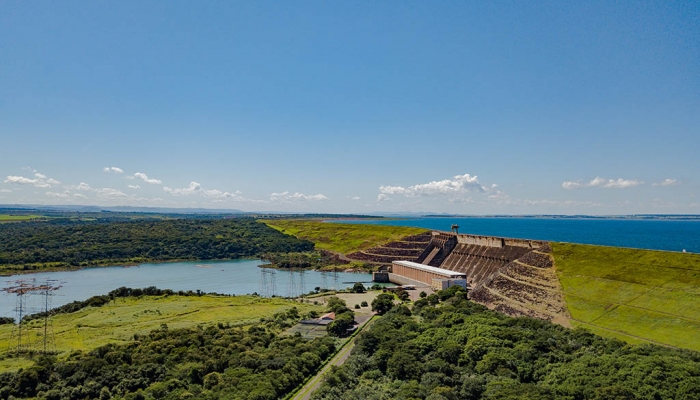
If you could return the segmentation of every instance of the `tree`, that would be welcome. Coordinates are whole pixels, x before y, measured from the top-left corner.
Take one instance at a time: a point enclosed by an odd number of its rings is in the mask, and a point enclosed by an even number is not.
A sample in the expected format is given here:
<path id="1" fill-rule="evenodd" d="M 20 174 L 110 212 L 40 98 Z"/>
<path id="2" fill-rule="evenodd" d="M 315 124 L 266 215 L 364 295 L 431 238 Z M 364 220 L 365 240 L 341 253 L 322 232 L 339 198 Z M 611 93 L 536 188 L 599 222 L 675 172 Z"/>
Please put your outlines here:
<path id="1" fill-rule="evenodd" d="M 352 291 L 355 293 L 363 293 L 367 290 L 361 282 L 356 282 L 353 286 Z"/>
<path id="2" fill-rule="evenodd" d="M 327 299 L 327 303 L 328 310 L 337 314 L 341 314 L 350 310 L 348 309 L 345 301 L 335 296 L 332 296 Z"/>
<path id="3" fill-rule="evenodd" d="M 427 297 L 427 293 L 425 291 L 421 291 L 419 295 L 420 298 L 425 298 Z"/>
<path id="4" fill-rule="evenodd" d="M 344 336 L 349 328 L 351 328 L 354 324 L 354 316 L 349 313 L 343 313 L 339 315 L 336 315 L 336 319 L 334 321 L 327 325 L 327 332 L 334 336 Z"/>
<path id="5" fill-rule="evenodd" d="M 394 296 L 390 294 L 379 294 L 372 302 L 372 310 L 376 312 L 381 315 L 387 312 L 393 308 L 394 304 Z"/>

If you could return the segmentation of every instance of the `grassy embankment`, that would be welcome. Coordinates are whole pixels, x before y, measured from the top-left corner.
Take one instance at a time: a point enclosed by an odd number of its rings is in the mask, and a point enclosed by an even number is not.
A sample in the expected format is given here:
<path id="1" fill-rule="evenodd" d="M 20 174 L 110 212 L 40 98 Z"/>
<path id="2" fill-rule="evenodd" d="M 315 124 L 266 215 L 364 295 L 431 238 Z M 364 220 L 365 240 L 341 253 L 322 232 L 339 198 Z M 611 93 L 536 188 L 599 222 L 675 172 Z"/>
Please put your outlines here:
<path id="1" fill-rule="evenodd" d="M 301 315 L 311 310 L 322 311 L 324 307 L 275 298 L 271 299 L 246 296 L 227 297 L 215 296 L 187 297 L 174 295 L 175 296 L 145 296 L 141 298 L 119 298 L 113 303 L 96 308 L 89 307 L 74 313 L 57 315 L 51 318 L 52 329 L 54 333 L 57 351 L 64 355 L 73 350 L 89 350 L 108 343 L 123 343 L 132 340 L 135 334 L 145 334 L 166 324 L 170 329 L 214 324 L 221 322 L 239 326 L 249 325 L 258 322 L 262 318 L 296 307 Z M 31 361 L 24 358 L 6 358 L 14 325 L 0 325 L 0 372 L 9 371 L 30 365 Z M 40 343 L 42 337 L 37 335 L 43 331 L 43 320 L 36 320 L 29 323 L 30 340 Z"/>
<path id="2" fill-rule="evenodd" d="M 328 223 L 316 220 L 263 220 L 267 225 L 283 233 L 292 235 L 300 239 L 304 239 L 314 242 L 316 248 L 346 254 L 367 249 L 376 246 L 399 240 L 406 236 L 424 233 L 427 229 L 409 227 L 335 223 Z"/>
<path id="3" fill-rule="evenodd" d="M 700 255 L 575 244 L 552 243 L 557 271 L 572 318 L 572 325 L 584 327 L 601 336 L 616 337 L 632 343 L 649 342 L 696 350 L 700 350 Z"/>

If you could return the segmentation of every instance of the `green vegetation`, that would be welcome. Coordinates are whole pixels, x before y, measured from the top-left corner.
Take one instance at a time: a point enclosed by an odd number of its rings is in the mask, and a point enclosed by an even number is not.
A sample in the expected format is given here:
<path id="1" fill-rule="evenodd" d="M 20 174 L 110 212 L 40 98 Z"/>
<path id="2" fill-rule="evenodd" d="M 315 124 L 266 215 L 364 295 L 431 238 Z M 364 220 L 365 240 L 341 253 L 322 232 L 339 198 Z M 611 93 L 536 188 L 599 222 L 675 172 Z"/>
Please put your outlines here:
<path id="1" fill-rule="evenodd" d="M 347 303 L 343 300 L 335 296 L 332 296 L 327 299 L 326 304 L 329 311 L 335 313 L 335 319 L 331 323 L 327 325 L 327 331 L 330 335 L 338 337 L 344 336 L 348 333 L 348 329 L 354 325 L 354 312 L 347 307 Z"/>
<path id="2" fill-rule="evenodd" d="M 513 318 L 489 310 L 464 298 L 464 291 L 443 292 L 439 306 L 430 305 L 426 298 L 416 301 L 412 313 L 404 306 L 396 306 L 376 321 L 372 327 L 358 336 L 353 353 L 342 367 L 332 369 L 321 388 L 311 397 L 316 400 L 385 399 L 409 400 L 506 399 L 581 399 L 700 399 L 700 353 L 652 345 L 629 345 L 617 339 L 606 339 L 579 329 L 572 330 L 544 321 L 525 317 Z"/>
<path id="3" fill-rule="evenodd" d="M 248 296 L 216 296 L 212 295 L 192 296 L 165 295 L 153 296 L 118 298 L 97 308 L 87 307 L 75 312 L 58 314 L 51 317 L 51 325 L 54 333 L 57 352 L 63 355 L 76 350 L 89 351 L 108 343 L 130 343 L 136 335 L 143 335 L 166 324 L 171 328 L 189 328 L 194 326 L 221 323 L 233 326 L 248 326 L 259 322 L 262 318 L 268 327 L 275 328 L 279 327 L 277 323 L 268 323 L 266 318 L 274 318 L 275 314 L 286 312 L 295 307 L 300 315 L 315 311 L 320 311 L 323 307 L 275 298 L 271 299 Z M 0 371 L 13 371 L 33 364 L 25 358 L 7 358 L 7 352 L 11 344 L 13 325 L 0 325 L 0 348 L 2 356 L 0 360 Z M 28 338 L 33 342 L 41 342 L 43 330 L 43 320 L 25 321 L 23 328 Z"/>
<path id="4" fill-rule="evenodd" d="M 572 318 L 572 325 L 584 327 L 599 335 L 619 338 L 632 343 L 652 342 L 672 346 L 700 350 L 700 255 L 692 254 L 560 243 L 552 243 L 557 271 Z"/>
<path id="5" fill-rule="evenodd" d="M 7 222 L 27 221 L 34 220 L 40 218 L 42 218 L 38 215 L 16 215 L 4 214 L 0 214 L 0 223 Z"/>
<path id="6" fill-rule="evenodd" d="M 340 260 L 337 255 L 327 251 L 315 251 L 311 252 L 274 253 L 266 253 L 261 255 L 261 258 L 269 262 L 271 267 L 283 269 L 321 269 L 328 266 L 343 264 L 348 264 L 348 262 Z"/>
<path id="7" fill-rule="evenodd" d="M 281 398 L 295 389 L 307 376 L 315 373 L 325 359 L 335 351 L 335 340 L 329 337 L 306 341 L 300 337 L 280 336 L 262 326 L 254 326 L 246 330 L 221 324 L 204 327 L 174 329 L 165 325 L 145 335 L 140 335 L 128 344 L 112 344 L 103 346 L 89 352 L 74 352 L 65 361 L 47 357 L 39 358 L 35 365 L 17 372 L 0 374 L 0 397 L 55 399 L 186 399 L 242 399 L 269 400 Z"/>
<path id="8" fill-rule="evenodd" d="M 353 224 L 329 223 L 316 220 L 263 220 L 267 225 L 284 233 L 295 236 L 301 239 L 309 240 L 316 244 L 316 248 L 347 254 L 395 241 L 407 236 L 425 232 L 425 229 L 408 227 Z"/>
<path id="9" fill-rule="evenodd" d="M 112 265 L 121 263 L 176 260 L 185 259 L 226 259 L 255 256 L 265 253 L 313 251 L 313 243 L 283 234 L 263 224 L 247 218 L 233 219 L 200 219 L 104 221 L 93 221 L 57 220 L 53 221 L 11 224 L 0 224 L 0 271 L 11 272 L 51 268 L 71 268 L 98 265 Z"/>
<path id="10" fill-rule="evenodd" d="M 372 307 L 372 311 L 376 311 L 380 315 L 384 314 L 392 309 L 394 305 L 394 295 L 386 293 L 378 295 L 371 303 Z"/>

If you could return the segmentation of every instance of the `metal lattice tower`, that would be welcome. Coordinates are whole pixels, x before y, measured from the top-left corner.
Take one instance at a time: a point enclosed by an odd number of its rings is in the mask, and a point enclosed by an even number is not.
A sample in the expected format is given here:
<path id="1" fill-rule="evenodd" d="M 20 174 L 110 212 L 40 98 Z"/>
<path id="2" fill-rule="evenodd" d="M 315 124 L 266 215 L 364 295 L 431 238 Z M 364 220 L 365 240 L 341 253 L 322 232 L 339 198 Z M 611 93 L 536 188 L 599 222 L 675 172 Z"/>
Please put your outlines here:
<path id="1" fill-rule="evenodd" d="M 269 268 L 261 268 L 260 292 L 260 296 L 265 297 L 273 297 L 276 293 L 276 273 L 275 269 Z"/>
<path id="2" fill-rule="evenodd" d="M 40 309 L 44 312 L 43 337 L 41 341 L 44 345 L 37 350 L 46 353 L 54 350 L 55 345 L 48 312 L 51 308 L 51 299 L 55 291 L 61 288 L 63 283 L 55 280 L 48 280 L 42 284 L 37 284 L 36 279 L 21 279 L 14 281 L 8 281 L 8 286 L 1 290 L 8 294 L 12 294 L 16 295 L 16 305 L 15 312 L 17 324 L 13 330 L 9 351 L 14 351 L 18 354 L 31 352 L 33 350 L 29 329 L 26 324 L 22 323 L 23 318 L 31 312 L 30 308 L 27 305 L 27 298 L 33 294 L 39 294 L 44 298 Z"/>
<path id="3" fill-rule="evenodd" d="M 56 348 L 52 321 L 49 317 L 49 312 L 52 308 L 52 299 L 56 291 L 62 287 L 63 282 L 56 280 L 48 279 L 45 284 L 41 288 L 39 292 L 44 298 L 44 314 L 42 342 L 43 344 L 43 353 L 46 354 L 55 352 Z"/>
<path id="4" fill-rule="evenodd" d="M 320 288 L 323 289 L 328 289 L 328 282 L 327 277 L 328 273 L 324 271 L 322 271 L 321 273 L 320 271 L 321 277 L 321 283 Z"/>
<path id="5" fill-rule="evenodd" d="M 267 269 L 265 268 L 260 268 L 260 284 L 259 293 L 261 297 L 268 297 L 269 286 Z"/>
<path id="6" fill-rule="evenodd" d="M 301 269 L 297 272 L 299 272 L 299 295 L 303 295 L 306 293 L 305 274 L 306 271 L 303 269 Z"/>
<path id="7" fill-rule="evenodd" d="M 339 289 L 339 285 L 338 284 L 339 278 L 338 269 L 334 269 L 333 272 L 333 290 L 337 290 Z"/>
<path id="8" fill-rule="evenodd" d="M 277 271 L 274 269 L 269 269 L 268 275 L 269 281 L 270 297 L 274 297 L 277 293 L 276 282 L 276 277 Z"/>
<path id="9" fill-rule="evenodd" d="M 290 270 L 288 273 L 288 283 L 286 297 L 291 298 L 292 298 L 296 297 L 297 293 L 297 288 L 296 275 L 294 270 Z"/>

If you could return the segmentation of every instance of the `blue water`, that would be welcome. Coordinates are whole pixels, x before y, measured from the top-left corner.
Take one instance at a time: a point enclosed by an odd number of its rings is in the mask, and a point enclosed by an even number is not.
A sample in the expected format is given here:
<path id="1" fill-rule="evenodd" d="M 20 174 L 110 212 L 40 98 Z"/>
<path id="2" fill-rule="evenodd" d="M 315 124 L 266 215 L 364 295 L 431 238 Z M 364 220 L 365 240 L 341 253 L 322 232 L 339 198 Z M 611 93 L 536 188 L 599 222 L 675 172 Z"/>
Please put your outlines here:
<path id="1" fill-rule="evenodd" d="M 264 289 L 261 284 L 263 269 L 258 267 L 262 262 L 258 260 L 240 259 L 227 261 L 201 261 L 145 264 L 129 267 L 108 267 L 90 268 L 74 271 L 49 272 L 3 277 L 3 281 L 10 282 L 19 279 L 35 280 L 37 284 L 52 279 L 64 282 L 62 288 L 55 292 L 56 296 L 52 297 L 52 306 L 55 307 L 78 300 L 84 300 L 92 296 L 105 294 L 119 287 L 143 288 L 153 286 L 162 289 L 202 291 L 237 295 L 250 294 L 254 292 L 263 293 Z M 371 282 L 371 274 L 338 272 L 337 287 L 332 273 L 324 275 L 315 271 L 304 271 L 304 286 L 301 285 L 299 272 L 295 273 L 293 286 L 290 271 L 276 270 L 273 278 L 268 276 L 267 295 L 295 296 L 312 291 L 315 287 L 336 288 L 344 288 L 352 286 L 354 282 Z M 0 297 L 0 316 L 15 318 L 16 296 L 3 293 Z M 32 313 L 41 311 L 43 306 L 41 295 L 28 296 L 26 305 Z M 275 283 L 275 293 L 271 292 L 273 279 Z M 7 283 L 0 281 L 3 287 Z"/>
<path id="2" fill-rule="evenodd" d="M 418 218 L 395 220 L 351 220 L 334 222 L 421 227 L 421 228 L 450 231 L 452 224 L 459 224 L 459 233 L 565 242 L 672 251 L 683 251 L 700 253 L 700 221 L 687 220 L 683 221 L 675 220 L 585 219 L 523 218 Z"/>

